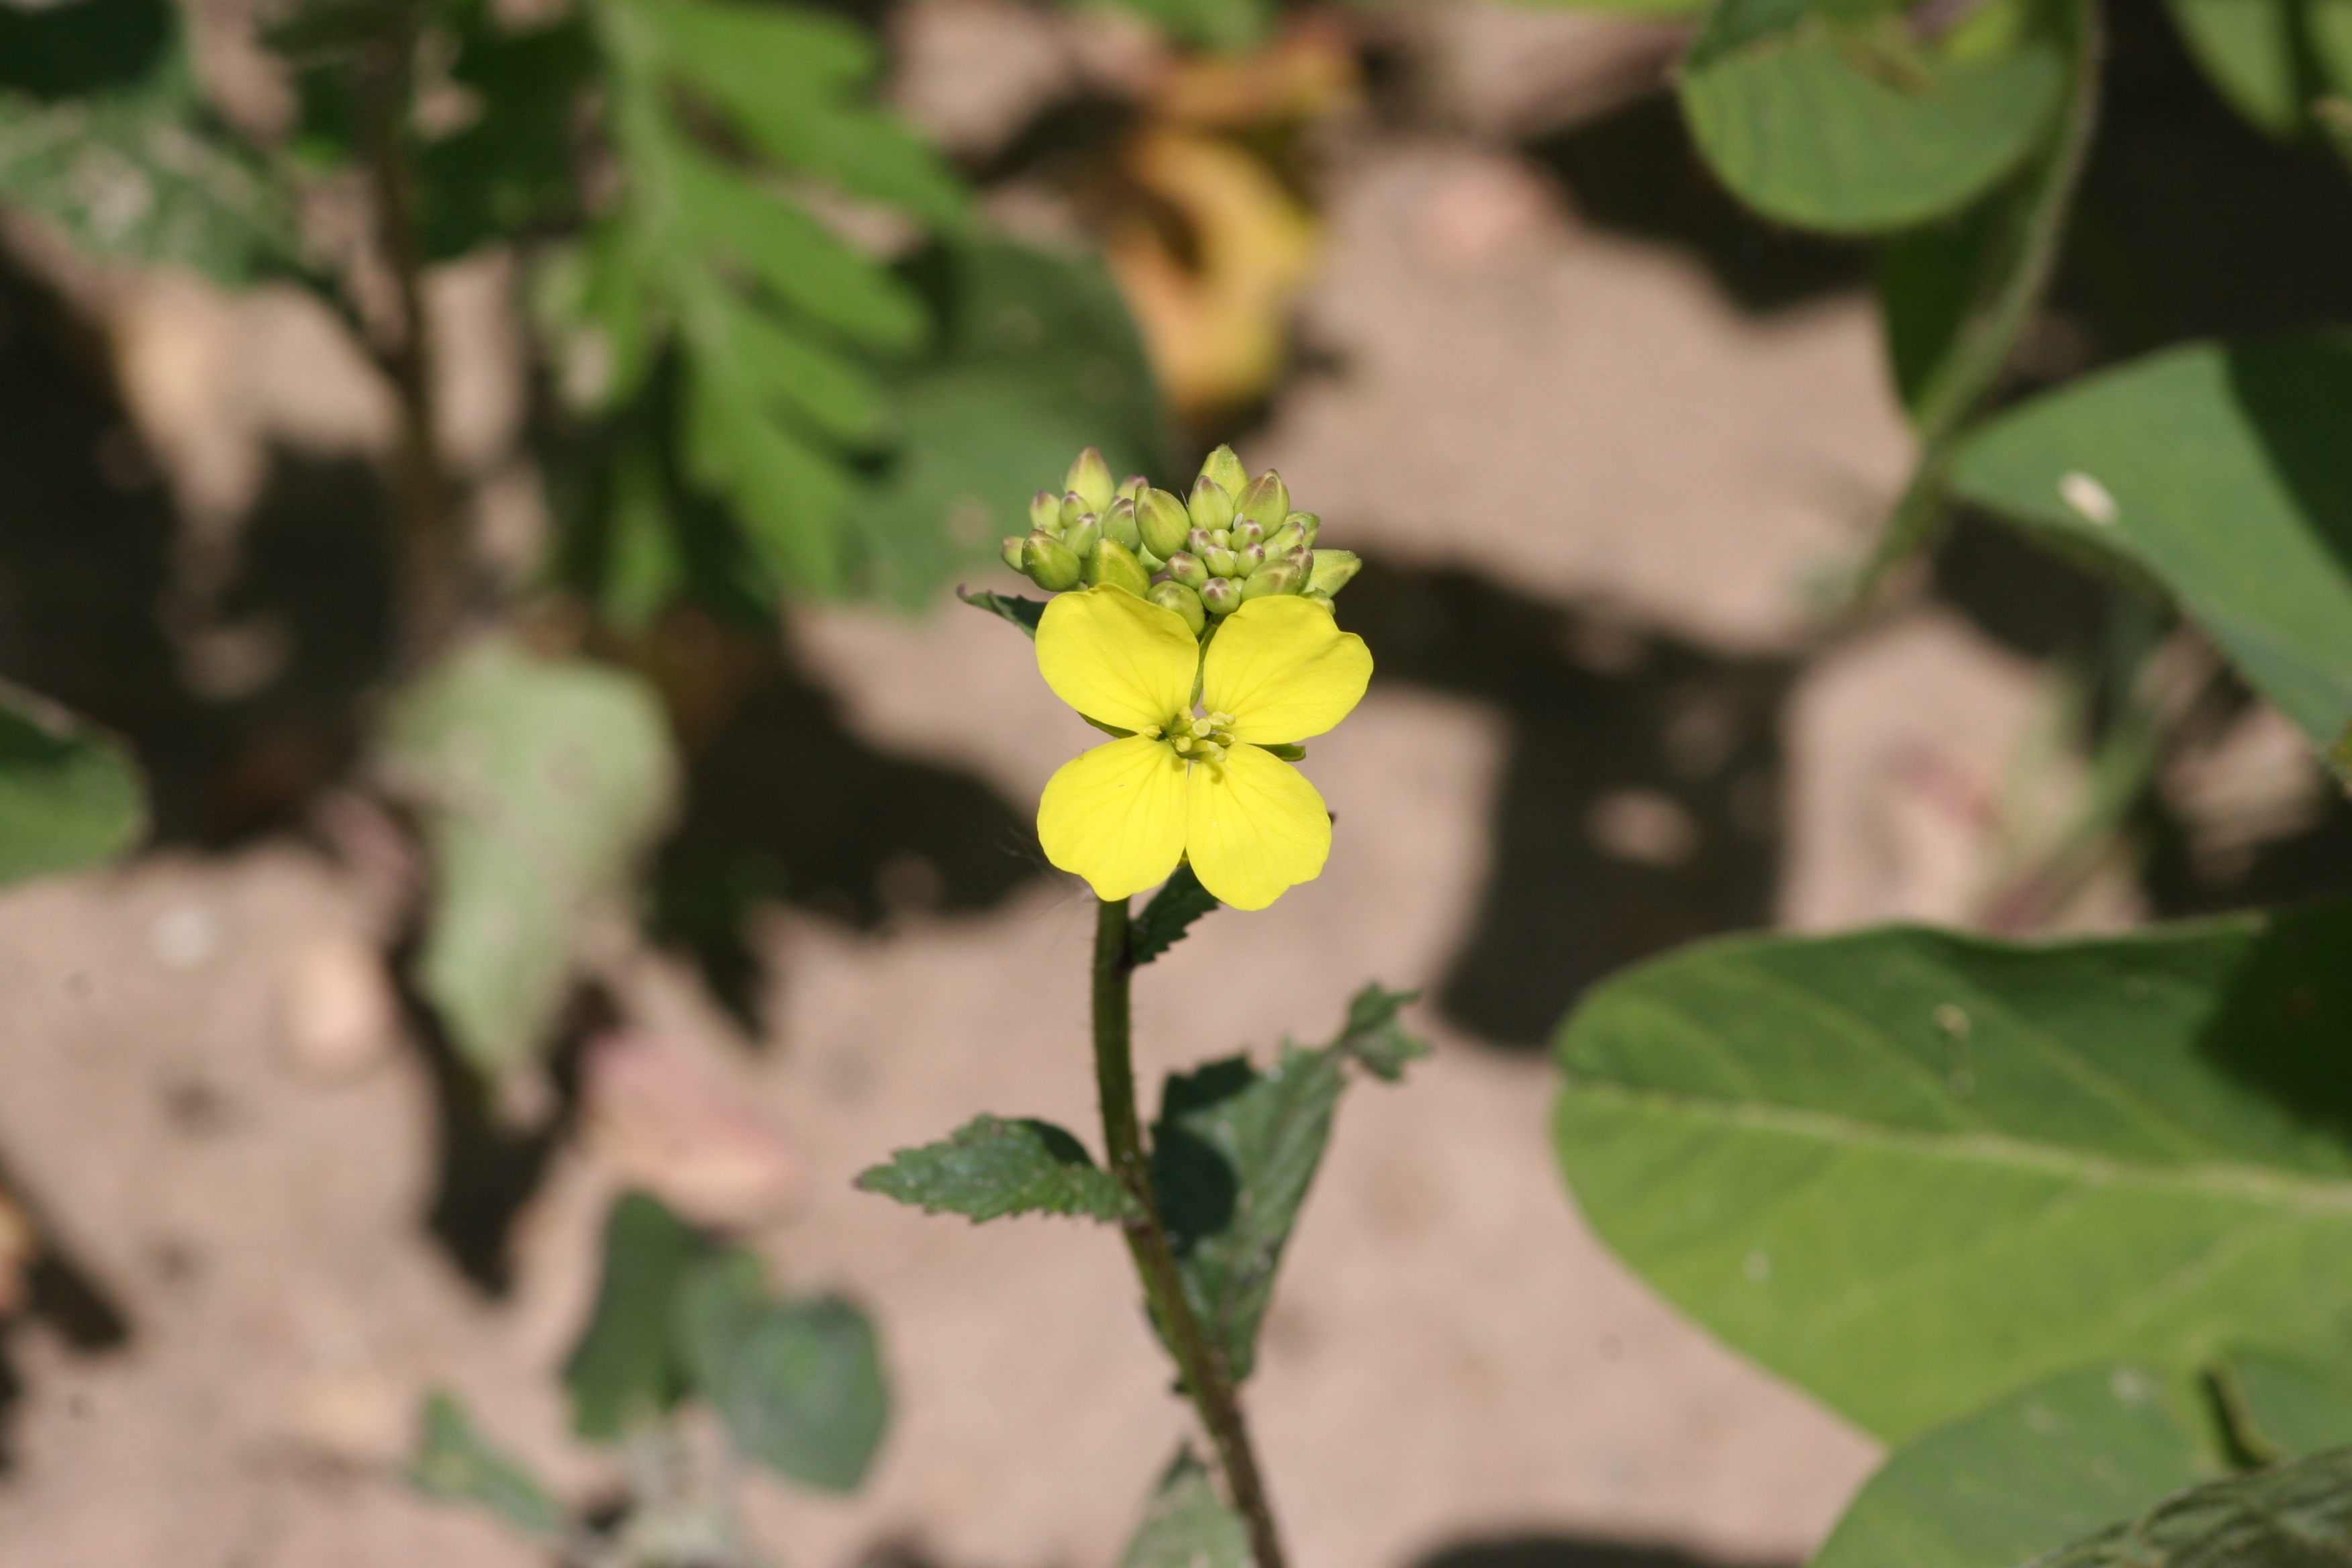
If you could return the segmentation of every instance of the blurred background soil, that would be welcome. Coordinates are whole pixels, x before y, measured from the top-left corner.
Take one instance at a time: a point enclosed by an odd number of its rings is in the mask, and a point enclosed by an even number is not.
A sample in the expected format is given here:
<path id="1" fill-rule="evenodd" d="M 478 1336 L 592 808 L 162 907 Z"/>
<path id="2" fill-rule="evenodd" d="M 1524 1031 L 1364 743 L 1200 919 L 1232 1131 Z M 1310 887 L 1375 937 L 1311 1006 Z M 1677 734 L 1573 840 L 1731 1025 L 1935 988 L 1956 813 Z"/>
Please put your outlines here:
<path id="1" fill-rule="evenodd" d="M 0 899 L 0 1184 L 50 1243 L 0 1300 L 0 1562 L 35 1568 L 520 1565 L 535 1558 L 488 1523 L 418 1499 L 396 1477 L 422 1392 L 447 1385 L 544 1472 L 587 1491 L 614 1482 L 567 1435 L 556 1373 L 587 1307 L 604 1206 L 624 1184 L 650 1184 L 685 1210 L 744 1219 L 784 1281 L 852 1290 L 879 1319 L 899 1410 L 872 1482 L 843 1501 L 747 1483 L 754 1529 L 779 1562 L 815 1568 L 1072 1568 L 1109 1563 L 1181 1422 L 1114 1241 L 1078 1224 L 931 1220 L 850 1188 L 858 1169 L 984 1109 L 1087 1125 L 1082 888 L 1040 866 L 1028 825 L 1043 781 L 1092 734 L 1045 691 L 1017 634 L 948 601 L 926 616 L 807 606 L 698 759 L 672 859 L 754 852 L 782 873 L 745 943 L 690 956 L 611 933 L 604 1016 L 579 1019 L 532 1137 L 502 1132 L 459 1090 L 447 1050 L 385 975 L 415 864 L 394 825 L 336 781 L 352 757 L 352 702 L 383 663 L 383 392 L 299 296 L 81 272 L 18 235 L 0 291 L 0 668 L 131 735 L 156 786 L 160 843 L 129 866 Z M 1315 231 L 1240 234 L 1239 317 L 1155 285 L 1148 256 L 1121 267 L 1168 374 L 1215 390 L 1271 353 L 1280 373 L 1219 426 L 1370 561 L 1342 608 L 1380 661 L 1370 699 L 1306 763 L 1339 817 L 1331 869 L 1261 916 L 1213 918 L 1139 981 L 1142 1071 L 1329 1031 L 1364 980 L 1417 987 L 1434 1059 L 1351 1094 L 1277 1295 L 1250 1405 L 1303 1568 L 1663 1568 L 1799 1560 L 1875 1460 L 1874 1445 L 1678 1321 L 1585 1232 L 1551 1164 L 1544 1037 L 1584 985 L 1634 959 L 1717 931 L 1906 918 L 2028 932 L 2092 929 L 2285 891 L 2348 840 L 2284 725 L 2242 707 L 2166 769 L 2158 818 L 2082 832 L 2084 769 L 2063 720 L 2102 634 L 2103 590 L 1967 523 L 1886 616 L 1830 631 L 1824 615 L 1912 457 L 1885 376 L 1861 254 L 1765 228 L 1712 189 L 1658 89 L 1676 36 L 1643 23 L 1454 2 L 1362 20 L 1363 100 L 1319 144 Z M 1044 235 L 1077 222 L 1052 161 L 1140 47 L 1116 24 L 983 0 L 911 0 L 892 15 L 900 104 L 968 163 L 992 166 L 998 218 Z M 494 261 L 436 280 L 452 447 L 475 484 L 485 550 L 527 563 L 541 505 L 510 454 L 523 401 Z"/>

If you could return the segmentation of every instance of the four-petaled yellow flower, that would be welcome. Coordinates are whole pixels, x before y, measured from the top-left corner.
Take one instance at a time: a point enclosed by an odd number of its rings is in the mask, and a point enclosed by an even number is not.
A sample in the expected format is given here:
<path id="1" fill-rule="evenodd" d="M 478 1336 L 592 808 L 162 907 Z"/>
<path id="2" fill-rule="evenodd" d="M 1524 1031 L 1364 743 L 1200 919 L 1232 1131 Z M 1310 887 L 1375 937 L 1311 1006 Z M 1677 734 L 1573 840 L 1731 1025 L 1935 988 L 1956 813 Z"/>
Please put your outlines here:
<path id="1" fill-rule="evenodd" d="M 1095 748 L 1060 768 L 1043 794 L 1037 827 L 1051 863 L 1084 878 L 1101 900 L 1121 900 L 1166 879 L 1186 857 L 1205 889 L 1223 902 L 1244 910 L 1265 908 L 1290 887 L 1319 875 L 1331 845 L 1330 821 L 1318 792 L 1297 769 L 1262 747 L 1301 742 L 1332 729 L 1366 691 L 1372 660 L 1361 638 L 1339 631 L 1328 608 L 1300 596 L 1271 595 L 1246 602 L 1223 622 L 1204 653 L 1180 616 L 1116 587 L 1103 586 L 1053 598 L 1036 630 L 1039 669 L 1055 694 L 1091 721 L 1135 733 Z"/>

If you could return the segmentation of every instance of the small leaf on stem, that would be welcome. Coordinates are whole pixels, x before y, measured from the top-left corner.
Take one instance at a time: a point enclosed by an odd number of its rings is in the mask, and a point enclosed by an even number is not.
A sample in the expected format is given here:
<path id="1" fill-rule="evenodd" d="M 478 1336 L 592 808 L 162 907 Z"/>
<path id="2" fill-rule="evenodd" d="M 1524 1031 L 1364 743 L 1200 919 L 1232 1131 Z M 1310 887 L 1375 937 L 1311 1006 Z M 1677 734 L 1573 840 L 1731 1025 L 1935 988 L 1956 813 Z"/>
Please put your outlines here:
<path id="1" fill-rule="evenodd" d="M 934 1213 L 959 1213 L 977 1223 L 1015 1214 L 1040 1213 L 1118 1221 L 1133 1213 L 1133 1200 L 1112 1176 L 1094 1164 L 1082 1144 L 1065 1130 L 1034 1119 L 1010 1120 L 982 1115 L 941 1142 L 896 1152 L 890 1163 L 869 1168 L 856 1180 L 859 1187 Z"/>

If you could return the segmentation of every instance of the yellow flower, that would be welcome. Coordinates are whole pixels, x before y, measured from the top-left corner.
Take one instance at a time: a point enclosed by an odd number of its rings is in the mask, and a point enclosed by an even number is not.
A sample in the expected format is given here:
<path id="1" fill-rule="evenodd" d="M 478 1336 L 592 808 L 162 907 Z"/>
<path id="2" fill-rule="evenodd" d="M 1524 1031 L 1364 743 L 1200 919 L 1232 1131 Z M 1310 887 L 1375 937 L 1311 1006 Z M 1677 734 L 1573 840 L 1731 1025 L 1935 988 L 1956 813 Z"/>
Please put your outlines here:
<path id="1" fill-rule="evenodd" d="M 1297 595 L 1268 595 L 1244 603 L 1221 625 L 1204 654 L 1179 615 L 1115 587 L 1099 587 L 1052 599 L 1036 631 L 1039 669 L 1056 695 L 1092 721 L 1135 733 L 1095 748 L 1063 766 L 1045 789 L 1037 824 L 1051 863 L 1085 878 L 1101 900 L 1121 900 L 1166 879 L 1185 857 L 1210 894 L 1238 910 L 1262 910 L 1292 886 L 1318 876 L 1329 851 L 1331 824 L 1319 794 L 1297 770 L 1262 747 L 1299 742 L 1331 730 L 1365 692 L 1372 660 L 1360 637 L 1339 632 L 1328 607 Z"/>

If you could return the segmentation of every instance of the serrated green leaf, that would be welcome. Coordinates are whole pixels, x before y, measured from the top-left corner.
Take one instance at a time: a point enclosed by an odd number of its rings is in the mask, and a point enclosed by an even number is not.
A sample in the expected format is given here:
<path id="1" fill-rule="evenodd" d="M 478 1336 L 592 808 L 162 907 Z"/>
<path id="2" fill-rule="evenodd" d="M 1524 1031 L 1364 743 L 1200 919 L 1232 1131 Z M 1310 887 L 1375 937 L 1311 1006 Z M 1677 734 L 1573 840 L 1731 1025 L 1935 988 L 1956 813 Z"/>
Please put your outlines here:
<path id="1" fill-rule="evenodd" d="M 971 592 L 959 588 L 958 596 L 964 603 L 1002 618 L 1022 631 L 1034 641 L 1045 602 L 1018 595 L 1000 595 L 987 591 Z"/>
<path id="2" fill-rule="evenodd" d="M 1431 1053 L 1429 1043 L 1405 1030 L 1398 1020 L 1400 1011 L 1420 996 L 1417 991 L 1391 992 L 1377 984 L 1368 984 L 1351 999 L 1347 1022 L 1330 1049 L 1352 1057 L 1383 1081 L 1399 1081 L 1407 1064 Z"/>
<path id="3" fill-rule="evenodd" d="M 1138 966 L 1154 960 L 1186 935 L 1192 923 L 1218 907 L 1218 901 L 1200 882 L 1188 861 L 1181 865 L 1137 917 L 1129 933 L 1129 963 Z"/>
<path id="4" fill-rule="evenodd" d="M 725 361 L 745 384 L 745 395 L 761 407 L 788 410 L 812 428 L 843 444 L 870 442 L 881 434 L 887 416 L 882 387 L 871 373 L 838 353 L 778 325 L 773 317 L 730 292 L 714 291 L 708 307 L 716 312 L 712 331 L 726 339 Z"/>
<path id="5" fill-rule="evenodd" d="M 2157 1369 L 2123 1363 L 2063 1373 L 1906 1444 L 1865 1482 L 1809 1568 L 2006 1568 L 2147 1509 L 2164 1498 L 2218 1473 L 2197 1421 L 2175 1406 L 2179 1394 Z"/>
<path id="6" fill-rule="evenodd" d="M 1009 1120 L 983 1115 L 960 1129 L 944 1142 L 896 1152 L 889 1163 L 869 1168 L 856 1179 L 858 1187 L 936 1214 L 954 1212 L 979 1223 L 1016 1214 L 1039 1213 L 1118 1221 L 1134 1212 L 1134 1201 L 1114 1177 L 1093 1163 L 1083 1145 L 1064 1129 L 1038 1120 Z"/>
<path id="7" fill-rule="evenodd" d="M 551 1546 L 559 1540 L 564 1521 L 562 1512 L 548 1490 L 522 1464 L 478 1432 L 462 1404 L 453 1395 L 438 1389 L 428 1395 L 423 1413 L 423 1432 L 419 1448 L 408 1469 L 409 1483 L 426 1495 L 446 1501 L 483 1509 L 533 1541 Z"/>
<path id="8" fill-rule="evenodd" d="M 1679 94 L 1696 144 L 1716 173 L 1741 199 L 1780 221 L 1834 233 L 1885 232 L 1957 211 L 2017 168 L 2053 129 L 2063 94 L 2068 54 L 2050 0 L 1991 0 L 1938 40 L 1919 40 L 1900 6 L 1841 0 L 1724 0 L 1695 41 L 1679 79 Z"/>
<path id="9" fill-rule="evenodd" d="M 2352 1057 L 2334 1046 L 2352 1025 L 2352 906 L 2336 905 L 2032 949 L 1906 928 L 1822 939 L 1754 939 L 1701 946 L 1635 969 L 1594 990 L 1561 1031 L 1557 1144 L 1569 1184 L 1599 1233 L 1657 1289 L 1727 1342 L 1884 1437 L 1899 1441 L 2063 1367 L 2105 1359 L 2143 1360 L 2188 1374 L 2227 1342 L 2253 1342 L 2328 1357 L 2347 1349 L 2352 1258 Z"/>
<path id="10" fill-rule="evenodd" d="M 572 974 L 574 938 L 588 910 L 624 889 L 635 862 L 666 822 L 677 788 L 669 731 L 657 700 L 638 678 L 603 665 L 542 659 L 494 637 L 458 651 L 402 694 L 390 715 L 383 742 L 388 776 L 417 804 L 435 869 L 418 978 L 467 1062 L 487 1075 L 509 1068 L 541 1047 Z"/>
<path id="11" fill-rule="evenodd" d="M 2221 646 L 2249 680 L 2323 749 L 2352 729 L 2352 447 L 2342 440 L 2336 412 L 2352 400 L 2352 339 L 2315 336 L 2236 345 L 2188 345 L 2077 381 L 1991 419 L 1960 446 L 1951 474 L 1956 493 L 1971 502 L 2128 561 L 2161 583 Z"/>
<path id="12" fill-rule="evenodd" d="M 1251 1558 L 1246 1524 L 1218 1495 L 1213 1477 L 1188 1445 L 1181 1447 L 1158 1481 L 1142 1520 L 1120 1560 L 1120 1568 L 1249 1568 Z"/>
<path id="13" fill-rule="evenodd" d="M 2236 1348 L 2227 1352 L 2211 1373 L 2235 1441 L 2256 1461 L 2266 1463 L 2352 1445 L 2352 1366 L 2257 1348 Z"/>
<path id="14" fill-rule="evenodd" d="M 616 1440 L 633 1426 L 665 1415 L 687 1392 L 686 1372 L 672 1349 L 672 1325 L 681 1290 L 697 1265 L 710 1257 L 710 1245 L 658 1201 L 635 1192 L 619 1199 L 608 1215 L 604 1240 L 601 1280 L 593 1316 L 566 1363 L 563 1379 L 572 1396 L 574 1430 L 586 1438 Z"/>
<path id="15" fill-rule="evenodd" d="M 1238 1056 L 1166 1079 L 1150 1153 L 1154 1186 L 1192 1303 L 1238 1382 L 1254 1370 L 1256 1340 L 1281 1258 L 1327 1144 L 1336 1103 L 1347 1082 L 1346 1063 L 1358 1059 L 1390 1078 L 1416 1049 L 1402 1047 L 1389 1029 L 1399 996 L 1370 988 L 1359 996 L 1339 1039 L 1321 1049 L 1305 1049 L 1285 1040 L 1273 1065 L 1261 1071 Z"/>
<path id="16" fill-rule="evenodd" d="M 2032 1568 L 2329 1568 L 2352 1561 L 2352 1450 L 2325 1454 L 2191 1489 L 2163 1502 L 2140 1519 L 2034 1561 Z"/>
<path id="17" fill-rule="evenodd" d="M 887 1427 L 889 1401 L 873 1328 L 856 1305 L 835 1296 L 778 1303 L 766 1296 L 757 1258 L 741 1252 L 706 1261 L 693 1272 L 679 1295 L 673 1336 L 697 1390 L 716 1407 L 735 1444 L 780 1473 L 809 1486 L 846 1493 L 860 1485 Z"/>
<path id="18" fill-rule="evenodd" d="M 55 704 L 0 681 L 0 887 L 37 877 L 66 873 L 105 863 L 133 847 L 147 827 L 144 796 L 135 764 L 121 744 L 81 723 Z"/>

